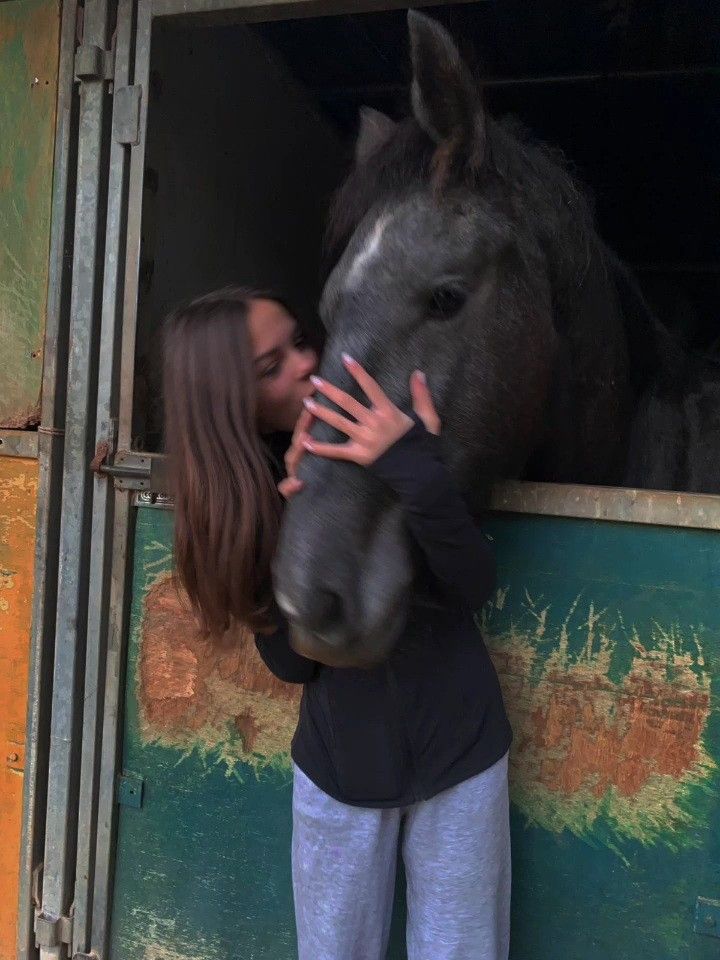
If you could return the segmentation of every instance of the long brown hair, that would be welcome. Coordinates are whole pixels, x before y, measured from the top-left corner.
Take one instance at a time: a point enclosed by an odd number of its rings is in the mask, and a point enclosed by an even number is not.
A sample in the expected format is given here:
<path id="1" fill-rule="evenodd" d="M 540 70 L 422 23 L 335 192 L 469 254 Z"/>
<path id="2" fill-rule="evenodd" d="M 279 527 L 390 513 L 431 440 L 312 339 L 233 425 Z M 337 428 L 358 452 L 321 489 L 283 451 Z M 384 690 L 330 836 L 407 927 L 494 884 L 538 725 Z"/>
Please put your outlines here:
<path id="1" fill-rule="evenodd" d="M 218 636 L 236 622 L 257 631 L 266 629 L 273 623 L 270 567 L 278 536 L 281 504 L 256 420 L 256 379 L 247 320 L 251 301 L 260 298 L 284 302 L 272 294 L 233 285 L 202 296 L 176 310 L 166 319 L 163 374 L 166 450 L 169 457 L 175 506 L 175 561 L 177 574 L 208 633 Z"/>

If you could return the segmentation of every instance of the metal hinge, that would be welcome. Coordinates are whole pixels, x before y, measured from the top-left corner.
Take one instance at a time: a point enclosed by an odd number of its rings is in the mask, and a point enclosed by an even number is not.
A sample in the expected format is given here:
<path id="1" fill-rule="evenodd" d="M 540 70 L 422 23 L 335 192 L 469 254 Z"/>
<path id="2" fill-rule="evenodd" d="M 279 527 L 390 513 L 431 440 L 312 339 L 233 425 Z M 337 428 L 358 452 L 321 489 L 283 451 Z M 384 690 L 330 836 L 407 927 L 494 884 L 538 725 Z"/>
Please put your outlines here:
<path id="1" fill-rule="evenodd" d="M 720 938 L 720 900 L 698 897 L 696 903 L 694 931 L 695 933 L 711 937 Z"/>
<path id="2" fill-rule="evenodd" d="M 142 89 L 140 85 L 134 85 L 119 88 L 115 90 L 114 97 L 113 124 L 113 137 L 118 144 L 133 146 L 139 144 L 140 128 L 140 113 Z"/>
<path id="3" fill-rule="evenodd" d="M 79 81 L 96 80 L 112 80 L 114 73 L 114 50 L 105 50 L 93 44 L 82 44 L 76 48 L 75 59 L 75 79 Z"/>
<path id="4" fill-rule="evenodd" d="M 71 943 L 72 938 L 73 922 L 72 916 L 51 917 L 46 915 L 40 911 L 36 911 L 34 929 L 36 942 L 36 946 L 49 948 Z"/>

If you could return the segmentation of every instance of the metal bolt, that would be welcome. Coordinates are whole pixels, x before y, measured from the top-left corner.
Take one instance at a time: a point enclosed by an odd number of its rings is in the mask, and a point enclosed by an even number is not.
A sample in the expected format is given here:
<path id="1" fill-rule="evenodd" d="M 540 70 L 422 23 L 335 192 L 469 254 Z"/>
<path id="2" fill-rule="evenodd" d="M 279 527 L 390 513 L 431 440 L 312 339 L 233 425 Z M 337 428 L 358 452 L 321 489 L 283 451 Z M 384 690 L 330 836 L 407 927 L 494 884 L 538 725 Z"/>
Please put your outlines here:
<path id="1" fill-rule="evenodd" d="M 14 753 L 10 753 L 7 757 L 7 762 L 12 763 L 16 762 L 19 760 L 19 756 L 17 753 L 13 752 Z"/>

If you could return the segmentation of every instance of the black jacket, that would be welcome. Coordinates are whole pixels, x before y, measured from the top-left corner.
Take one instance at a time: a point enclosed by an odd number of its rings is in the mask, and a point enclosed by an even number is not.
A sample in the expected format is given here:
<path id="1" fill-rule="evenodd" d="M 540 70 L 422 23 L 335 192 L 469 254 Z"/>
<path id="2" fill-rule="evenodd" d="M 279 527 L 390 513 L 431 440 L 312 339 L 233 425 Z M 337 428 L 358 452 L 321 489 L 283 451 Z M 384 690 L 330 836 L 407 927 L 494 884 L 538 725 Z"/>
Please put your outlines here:
<path id="1" fill-rule="evenodd" d="M 512 736 L 495 670 L 473 617 L 495 589 L 495 565 L 489 541 L 474 524 L 441 459 L 438 440 L 417 424 L 370 468 L 395 491 L 404 507 L 408 529 L 419 548 L 425 564 L 404 632 L 387 662 L 370 669 L 331 668 L 299 656 L 290 646 L 286 622 L 272 635 L 256 637 L 257 648 L 269 669 L 282 680 L 304 683 L 299 722 L 292 744 L 292 759 L 317 786 L 340 802 L 369 807 L 395 807 L 428 798 L 488 768 L 508 751 Z"/>

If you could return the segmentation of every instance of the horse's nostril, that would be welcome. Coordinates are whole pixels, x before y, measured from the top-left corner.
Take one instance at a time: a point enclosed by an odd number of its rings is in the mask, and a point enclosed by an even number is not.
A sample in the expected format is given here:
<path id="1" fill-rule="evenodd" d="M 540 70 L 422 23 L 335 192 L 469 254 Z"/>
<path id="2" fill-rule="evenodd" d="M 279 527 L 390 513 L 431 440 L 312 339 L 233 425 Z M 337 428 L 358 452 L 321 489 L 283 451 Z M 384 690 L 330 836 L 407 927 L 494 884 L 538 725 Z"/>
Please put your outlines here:
<path id="1" fill-rule="evenodd" d="M 344 606 L 340 595 L 329 589 L 317 589 L 307 612 L 308 616 L 304 626 L 331 643 L 338 627 L 342 627 L 343 621 Z"/>

